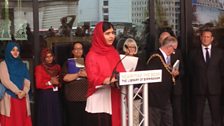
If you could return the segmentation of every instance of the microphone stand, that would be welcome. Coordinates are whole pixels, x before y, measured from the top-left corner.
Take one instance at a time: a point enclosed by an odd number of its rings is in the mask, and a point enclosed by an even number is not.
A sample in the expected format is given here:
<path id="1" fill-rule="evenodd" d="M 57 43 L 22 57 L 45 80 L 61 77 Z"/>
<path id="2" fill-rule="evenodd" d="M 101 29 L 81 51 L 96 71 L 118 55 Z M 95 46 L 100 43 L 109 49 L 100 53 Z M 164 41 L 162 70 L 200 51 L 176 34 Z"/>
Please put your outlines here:
<path id="1" fill-rule="evenodd" d="M 122 60 L 127 56 L 129 55 L 126 54 L 123 58 L 118 61 L 112 72 L 112 74 L 110 78 L 110 82 L 111 81 L 113 77 L 117 72 L 116 70 L 119 64 L 119 62 L 120 64 Z"/>
<path id="2" fill-rule="evenodd" d="M 114 75 L 118 74 L 118 72 L 116 70 L 118 66 L 122 61 L 122 60 L 128 56 L 130 52 L 130 51 L 127 46 L 126 44 L 125 47 L 127 50 L 128 48 L 128 52 L 129 53 L 125 54 L 125 56 L 118 61 L 113 70 L 110 78 L 110 83 Z M 116 85 L 117 88 L 120 88 L 118 87 L 120 86 Z M 112 82 L 110 85 L 113 86 Z M 115 76 L 115 78 L 116 78 L 116 77 Z"/>

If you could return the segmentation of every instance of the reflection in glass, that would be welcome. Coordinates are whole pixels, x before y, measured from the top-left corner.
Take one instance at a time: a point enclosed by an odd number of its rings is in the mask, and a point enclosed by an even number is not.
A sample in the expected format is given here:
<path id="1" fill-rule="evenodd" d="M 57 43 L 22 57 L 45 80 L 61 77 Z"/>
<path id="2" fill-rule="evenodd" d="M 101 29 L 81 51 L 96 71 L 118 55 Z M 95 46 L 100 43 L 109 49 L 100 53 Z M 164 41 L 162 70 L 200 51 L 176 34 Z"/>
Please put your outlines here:
<path id="1" fill-rule="evenodd" d="M 47 46 L 52 47 L 52 42 L 69 42 L 77 40 L 86 41 L 90 42 L 91 38 L 90 37 L 92 33 L 96 23 L 100 21 L 108 21 L 113 23 L 116 28 L 116 33 L 118 37 L 118 42 L 119 42 L 128 37 L 133 37 L 138 43 L 140 47 L 147 42 L 148 31 L 149 13 L 149 0 L 86 0 L 63 0 L 65 1 L 57 0 L 39 0 L 39 29 L 40 33 L 41 47 Z M 0 4 L 0 40 L 8 41 L 12 39 L 19 40 L 22 42 L 29 41 L 29 47 L 33 40 L 33 17 L 32 0 L 16 0 L 12 1 L 8 0 L 3 0 Z M 65 17 L 75 15 L 76 17 L 71 27 L 70 34 L 64 36 L 60 34 L 59 29 L 61 25 L 61 18 Z M 72 16 L 67 18 L 68 21 L 72 19 Z M 29 49 L 24 51 L 31 50 Z"/>
<path id="2" fill-rule="evenodd" d="M 0 21 L 1 22 L 0 25 L 0 36 L 1 40 L 9 38 L 11 38 L 11 34 L 9 33 L 11 33 L 10 28 L 11 22 L 9 18 L 9 1 L 7 0 L 5 0 L 4 4 L 4 8 L 2 10 L 2 17 Z"/>
<path id="3" fill-rule="evenodd" d="M 150 43 L 149 41 L 149 0 L 38 0 L 39 24 L 39 30 L 40 36 L 39 40 L 41 48 L 44 47 L 52 47 L 58 44 L 67 44 L 76 41 L 80 41 L 85 43 L 90 44 L 91 40 L 91 35 L 96 23 L 100 21 L 108 21 L 113 23 L 116 29 L 116 33 L 117 37 L 116 46 L 118 50 L 123 47 L 123 42 L 129 37 L 134 38 L 139 46 L 139 53 L 143 52 L 142 46 L 145 46 L 146 43 Z M 14 39 L 19 42 L 22 48 L 21 53 L 23 57 L 29 58 L 33 61 L 34 51 L 34 41 L 33 32 L 34 27 L 33 20 L 33 0 L 1 0 L 0 5 L 0 58 L 4 57 L 3 56 L 3 48 L 5 43 L 10 40 Z M 63 17 L 67 17 L 67 23 L 72 19 L 72 15 L 76 17 L 69 26 L 69 33 L 66 33 L 66 35 L 61 35 L 60 32 L 61 20 Z M 67 56 L 63 50 L 59 55 Z"/>
<path id="4" fill-rule="evenodd" d="M 1 5 L 0 13 L 1 11 L 0 18 L 0 40 L 9 40 L 13 39 L 20 40 L 27 40 L 26 28 L 28 23 L 29 23 L 28 20 L 32 19 L 32 16 L 30 17 L 27 12 L 27 11 L 31 13 L 32 9 L 31 7 L 27 6 L 27 4 L 22 4 L 22 1 L 20 0 L 16 0 L 18 1 L 11 2 L 8 0 L 4 0 L 4 2 L 1 2 L 0 7 Z M 28 7 L 29 9 L 26 8 Z"/>
<path id="5" fill-rule="evenodd" d="M 192 23 L 192 27 L 194 34 L 194 40 L 192 44 L 192 46 L 197 46 L 198 44 L 198 38 L 200 34 L 200 30 L 204 28 L 211 28 L 214 30 L 216 42 L 218 42 L 219 45 L 224 47 L 223 39 L 224 37 L 222 34 L 224 30 L 224 1 L 222 0 L 214 0 L 210 1 L 200 0 L 201 1 L 192 0 L 192 7 L 193 13 L 192 18 L 193 16 Z"/>
<path id="6" fill-rule="evenodd" d="M 124 38 L 131 37 L 136 38 L 140 47 L 146 40 L 145 29 L 148 28 L 145 23 L 149 20 L 149 15 L 148 8 L 149 0 L 115 0 L 111 1 L 107 0 L 80 0 L 78 1 L 50 1 L 40 2 L 39 16 L 40 20 L 39 27 L 40 25 L 41 34 L 47 41 L 47 46 L 51 46 L 53 42 L 65 42 L 78 40 L 91 42 L 91 38 L 90 37 L 92 33 L 96 23 L 100 21 L 108 21 L 113 23 L 116 29 L 116 33 L 118 42 L 123 41 Z M 71 36 L 60 36 L 59 32 L 60 20 L 63 16 L 64 17 L 69 15 L 75 15 L 76 18 L 72 26 Z M 121 44 L 117 44 L 118 46 Z"/>
<path id="7" fill-rule="evenodd" d="M 156 0 L 155 3 L 155 17 L 157 26 L 159 30 L 166 28 L 170 28 L 174 33 L 177 36 L 181 35 L 180 34 L 180 0 Z"/>

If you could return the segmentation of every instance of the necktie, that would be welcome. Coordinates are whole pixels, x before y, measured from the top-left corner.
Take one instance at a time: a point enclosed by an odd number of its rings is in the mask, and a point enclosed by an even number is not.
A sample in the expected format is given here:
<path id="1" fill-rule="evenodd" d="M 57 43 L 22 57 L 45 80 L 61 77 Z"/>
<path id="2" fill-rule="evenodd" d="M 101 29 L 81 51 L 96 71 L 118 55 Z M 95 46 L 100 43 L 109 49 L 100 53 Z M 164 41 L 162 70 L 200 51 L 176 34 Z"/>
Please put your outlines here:
<path id="1" fill-rule="evenodd" d="M 208 48 L 205 48 L 206 52 L 206 62 L 208 65 L 210 57 L 209 54 Z"/>
<path id="2" fill-rule="evenodd" d="M 170 56 L 167 56 L 166 61 L 166 62 L 169 66 L 171 63 L 171 61 Z"/>

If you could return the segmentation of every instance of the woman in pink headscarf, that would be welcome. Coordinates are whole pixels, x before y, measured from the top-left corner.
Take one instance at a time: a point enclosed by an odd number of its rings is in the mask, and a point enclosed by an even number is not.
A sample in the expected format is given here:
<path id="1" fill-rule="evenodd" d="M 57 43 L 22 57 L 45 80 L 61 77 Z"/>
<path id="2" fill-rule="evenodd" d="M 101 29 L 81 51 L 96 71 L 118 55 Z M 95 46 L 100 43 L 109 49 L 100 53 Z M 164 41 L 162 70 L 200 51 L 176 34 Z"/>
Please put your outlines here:
<path id="1" fill-rule="evenodd" d="M 87 118 L 90 123 L 88 126 L 121 126 L 121 104 L 120 93 L 121 93 L 119 89 L 110 85 L 118 80 L 114 77 L 116 76 L 111 77 L 113 70 L 120 59 L 117 51 L 112 45 L 115 39 L 115 33 L 114 28 L 112 24 L 108 22 L 101 22 L 96 25 L 94 30 L 92 42 L 92 46 L 86 58 L 86 69 L 88 81 L 88 86 L 86 111 L 88 112 Z M 116 71 L 121 72 L 125 71 L 122 63 L 118 63 Z"/>

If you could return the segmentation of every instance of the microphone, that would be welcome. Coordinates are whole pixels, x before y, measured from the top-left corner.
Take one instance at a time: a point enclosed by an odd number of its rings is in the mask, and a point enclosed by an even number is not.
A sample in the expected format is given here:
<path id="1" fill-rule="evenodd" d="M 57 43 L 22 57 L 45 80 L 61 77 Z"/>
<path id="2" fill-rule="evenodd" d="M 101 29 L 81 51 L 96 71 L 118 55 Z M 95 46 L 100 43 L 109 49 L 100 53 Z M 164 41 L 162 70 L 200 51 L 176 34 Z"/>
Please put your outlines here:
<path id="1" fill-rule="evenodd" d="M 119 60 L 115 66 L 113 70 L 110 78 L 110 83 L 111 81 L 113 77 L 113 76 L 118 74 L 117 69 L 118 66 L 122 61 L 124 59 L 129 55 L 130 51 L 127 45 L 126 44 L 124 45 L 127 50 L 128 48 L 128 53 L 125 54 L 124 57 Z M 115 76 L 115 78 L 116 78 L 116 77 Z M 117 86 L 118 88 L 118 85 Z"/>

